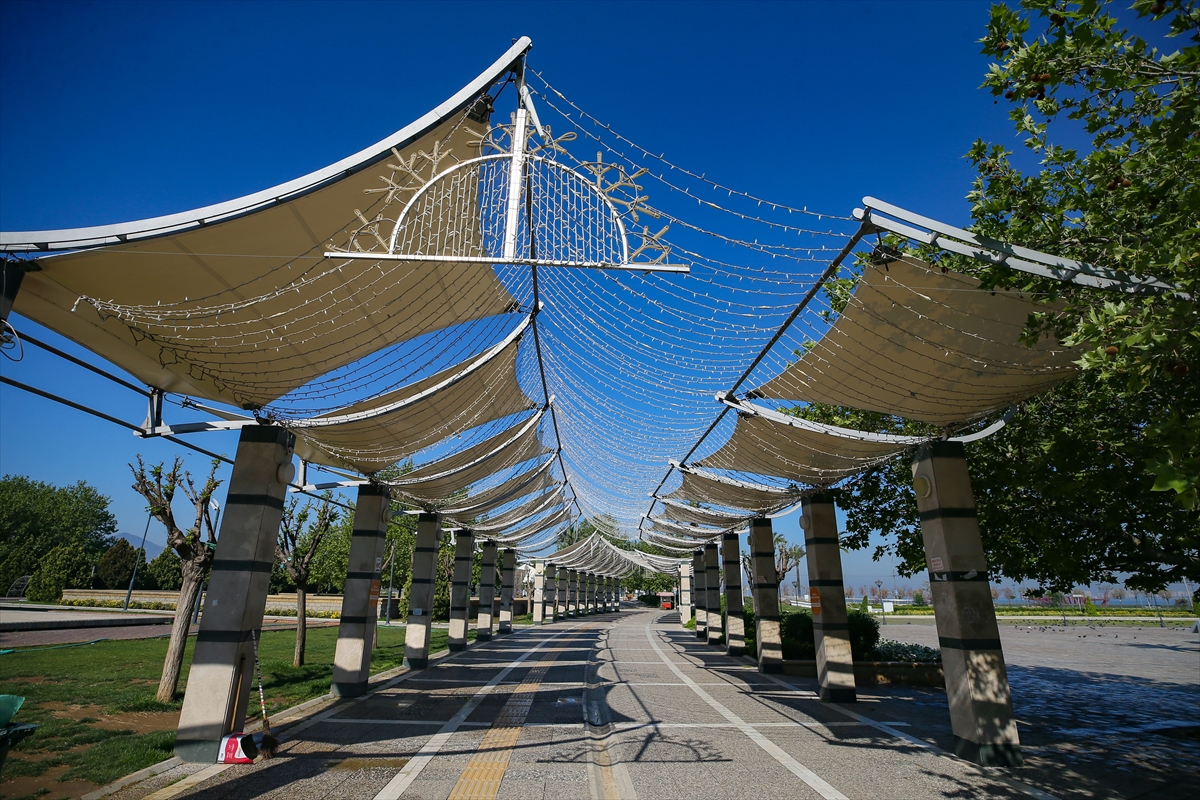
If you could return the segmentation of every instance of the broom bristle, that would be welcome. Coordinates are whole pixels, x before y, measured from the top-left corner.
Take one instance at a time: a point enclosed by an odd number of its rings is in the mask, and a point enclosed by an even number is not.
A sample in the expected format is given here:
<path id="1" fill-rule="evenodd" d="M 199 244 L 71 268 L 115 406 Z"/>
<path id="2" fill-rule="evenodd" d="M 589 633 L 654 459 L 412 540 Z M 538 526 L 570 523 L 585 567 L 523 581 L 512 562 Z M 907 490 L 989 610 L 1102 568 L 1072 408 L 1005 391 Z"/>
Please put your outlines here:
<path id="1" fill-rule="evenodd" d="M 268 760 L 275 756 L 280 743 L 279 739 L 269 732 L 265 732 L 262 736 L 262 739 L 259 747 L 262 760 Z"/>

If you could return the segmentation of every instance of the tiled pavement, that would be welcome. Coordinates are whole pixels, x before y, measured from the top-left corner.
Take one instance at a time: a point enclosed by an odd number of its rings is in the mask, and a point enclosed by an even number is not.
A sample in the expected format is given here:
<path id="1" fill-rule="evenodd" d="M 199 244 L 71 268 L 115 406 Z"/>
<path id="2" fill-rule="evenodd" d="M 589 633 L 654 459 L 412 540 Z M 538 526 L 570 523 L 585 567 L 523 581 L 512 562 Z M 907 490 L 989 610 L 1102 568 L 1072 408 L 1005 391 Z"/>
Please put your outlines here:
<path id="1" fill-rule="evenodd" d="M 1074 695 L 1079 677 L 1027 678 L 1021 656 L 1009 657 L 1030 766 L 1019 770 L 982 770 L 927 746 L 947 744 L 949 725 L 944 694 L 933 690 L 867 689 L 853 707 L 822 704 L 814 697 L 815 681 L 760 676 L 748 660 L 728 658 L 678 627 L 677 616 L 642 610 L 588 617 L 520 631 L 393 680 L 366 698 L 337 705 L 301 726 L 293 726 L 278 757 L 265 763 L 204 772 L 196 765 L 183 766 L 115 795 L 121 800 L 175 796 L 195 798 L 468 798 L 805 798 L 1086 797 L 1190 797 L 1193 760 L 1176 767 L 1150 759 L 1140 768 L 1154 773 L 1140 783 L 1118 765 L 1078 759 L 1052 741 L 1060 707 L 1082 701 L 1077 720 L 1104 725 L 1104 705 L 1143 704 L 1143 678 L 1112 676 Z M 1196 684 L 1171 686 L 1171 700 L 1195 713 Z M 1025 703 L 1026 694 L 1053 691 L 1055 701 Z M 912 627 L 910 637 L 929 635 Z"/>

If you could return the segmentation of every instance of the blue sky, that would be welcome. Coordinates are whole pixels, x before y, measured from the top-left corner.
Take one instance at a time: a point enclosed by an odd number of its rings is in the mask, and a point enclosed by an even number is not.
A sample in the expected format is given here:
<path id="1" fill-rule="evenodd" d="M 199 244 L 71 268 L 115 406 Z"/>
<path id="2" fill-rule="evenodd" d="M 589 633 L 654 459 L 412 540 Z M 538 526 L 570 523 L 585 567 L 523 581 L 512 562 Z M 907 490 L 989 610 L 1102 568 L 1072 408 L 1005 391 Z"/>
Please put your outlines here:
<path id="1" fill-rule="evenodd" d="M 467 82 L 523 34 L 534 40 L 528 64 L 585 109 L 640 144 L 717 181 L 778 202 L 844 215 L 870 194 L 954 224 L 965 224 L 972 169 L 962 155 L 977 137 L 1018 146 L 1004 107 L 977 88 L 988 65 L 977 44 L 989 15 L 987 2 L 707 3 L 24 3 L 0 3 L 0 24 L 8 35 L 0 56 L 0 92 L 6 115 L 0 130 L 0 225 L 5 231 L 73 227 L 145 218 L 238 197 L 317 169 L 382 138 L 424 113 Z M 6 387 L 1 389 L 0 473 L 17 472 L 58 484 L 86 480 L 111 497 L 123 531 L 140 535 L 145 517 L 124 465 L 140 453 L 150 460 L 169 459 L 180 450 L 166 442 L 137 440 L 130 433 Z M 145 414 L 135 397 L 31 349 L 22 364 L 1 363 L 4 374 L 138 422 Z M 854 585 L 890 578 L 892 568 L 861 552 L 846 557 L 847 580 Z M 233 434 L 207 434 L 201 445 L 232 454 Z M 779 525 L 790 538 L 800 539 L 794 515 Z M 191 456 L 188 465 L 201 470 L 204 459 Z"/>

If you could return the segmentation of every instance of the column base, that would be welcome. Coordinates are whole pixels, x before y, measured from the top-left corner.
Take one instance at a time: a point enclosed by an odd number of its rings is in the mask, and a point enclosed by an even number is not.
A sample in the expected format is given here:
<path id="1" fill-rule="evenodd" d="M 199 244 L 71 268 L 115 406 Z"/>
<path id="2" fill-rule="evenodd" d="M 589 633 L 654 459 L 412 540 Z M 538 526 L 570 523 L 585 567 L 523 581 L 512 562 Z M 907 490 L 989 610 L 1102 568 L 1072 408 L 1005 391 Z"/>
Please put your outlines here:
<path id="1" fill-rule="evenodd" d="M 448 643 L 448 650 L 453 653 L 466 651 L 467 647 L 467 643 Z"/>
<path id="2" fill-rule="evenodd" d="M 767 662 L 767 663 L 759 663 L 758 671 L 763 674 L 784 674 L 784 668 L 782 663 Z"/>
<path id="3" fill-rule="evenodd" d="M 414 658 L 405 657 L 402 662 L 402 666 L 416 670 L 422 670 L 427 668 L 429 661 L 428 657 L 412 657 Z"/>
<path id="4" fill-rule="evenodd" d="M 490 641 L 492 638 L 492 631 L 477 631 L 477 635 L 476 639 L 477 643 L 482 642 Z"/>
<path id="5" fill-rule="evenodd" d="M 1023 756 L 1019 744 L 1008 743 L 982 744 L 972 742 L 956 735 L 954 739 L 955 751 L 959 757 L 982 766 L 1011 767 L 1018 767 L 1023 766 Z"/>
<path id="6" fill-rule="evenodd" d="M 856 689 L 841 687 L 836 688 L 820 687 L 818 692 L 819 698 L 822 702 L 833 703 L 857 703 Z"/>
<path id="7" fill-rule="evenodd" d="M 512 628 L 500 628 L 497 633 L 500 635 L 504 635 L 512 633 Z"/>
<path id="8" fill-rule="evenodd" d="M 745 647 L 731 647 L 726 650 L 728 656 L 735 657 L 739 657 L 745 654 Z"/>
<path id="9" fill-rule="evenodd" d="M 183 740 L 177 739 L 174 748 L 175 756 L 188 763 L 195 763 L 216 764 L 220 749 L 220 741 L 198 740 Z"/>
<path id="10" fill-rule="evenodd" d="M 697 639 L 703 640 L 707 641 L 707 635 L 706 631 L 701 630 L 697 630 L 696 635 Z"/>
<path id="11" fill-rule="evenodd" d="M 339 697 L 356 697 L 366 693 L 368 689 L 368 681 L 361 681 L 359 682 L 333 682 L 331 686 L 331 693 Z"/>

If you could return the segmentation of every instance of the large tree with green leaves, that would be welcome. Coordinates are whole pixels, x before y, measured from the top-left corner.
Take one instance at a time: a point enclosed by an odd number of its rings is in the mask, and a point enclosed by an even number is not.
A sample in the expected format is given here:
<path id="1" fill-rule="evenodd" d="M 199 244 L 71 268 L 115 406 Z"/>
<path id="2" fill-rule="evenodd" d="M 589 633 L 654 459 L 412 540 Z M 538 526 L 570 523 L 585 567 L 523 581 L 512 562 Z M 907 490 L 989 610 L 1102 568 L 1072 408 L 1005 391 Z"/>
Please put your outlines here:
<path id="1" fill-rule="evenodd" d="M 42 559 L 57 547 L 65 546 L 83 553 L 93 565 L 105 549 L 111 546 L 117 529 L 117 520 L 108 508 L 109 500 L 83 481 L 71 486 L 60 487 L 17 475 L 7 475 L 0 479 L 0 592 L 4 592 L 18 577 L 35 574 Z"/>
<path id="2" fill-rule="evenodd" d="M 977 141 L 968 155 L 981 173 L 970 194 L 975 231 L 995 238 L 1169 282 L 1177 291 L 1132 295 L 1086 288 L 948 256 L 941 263 L 979 276 L 987 286 L 1014 286 L 1051 302 L 1030 321 L 1029 340 L 1051 333 L 1085 348 L 1081 377 L 1027 402 L 1005 430 L 967 448 L 985 546 L 994 573 L 1057 591 L 1095 580 L 1112 582 L 1122 573 L 1134 588 L 1153 591 L 1184 577 L 1200 581 L 1200 530 L 1196 360 L 1200 334 L 1194 300 L 1200 266 L 1200 90 L 1200 16 L 1191 2 L 1134 3 L 1147 35 L 1180 42 L 1179 50 L 1165 53 L 1119 25 L 1106 4 L 1025 0 L 1018 9 L 995 5 L 982 48 L 996 58 L 984 86 L 1013 104 L 1012 119 L 1038 166 L 1026 175 L 1003 146 Z M 891 550 L 907 575 L 925 568 L 907 457 L 883 465 L 839 491 L 838 502 L 847 512 L 847 545 L 865 547 L 873 530 L 885 534 L 877 556 Z M 929 435 L 929 426 L 851 409 L 812 407 L 796 410 L 808 418 L 870 430 Z M 1060 145 L 1057 136 L 1090 136 L 1085 151 Z M 828 288 L 836 311 L 849 286 L 844 280 Z"/>
<path id="3" fill-rule="evenodd" d="M 1195 304 L 1200 275 L 1200 11 L 1192 0 L 1138 0 L 1132 6 L 1140 36 L 1116 18 L 1109 3 L 1024 0 L 1018 9 L 994 5 L 982 50 L 995 58 L 983 86 L 1013 105 L 1010 116 L 1027 149 L 1039 160 L 1037 170 L 1021 171 L 1003 146 L 978 140 L 968 154 L 980 173 L 969 196 L 976 232 L 1096 265 L 1164 280 L 1177 290 L 1153 294 L 1123 295 L 1040 279 L 999 266 L 982 273 L 986 283 L 1016 285 L 1065 301 L 1065 307 L 1043 313 L 1032 331 L 1050 328 L 1087 349 L 1081 363 L 1104 392 L 1141 408 L 1142 425 L 1133 437 L 1149 445 L 1138 462 L 1154 476 L 1152 490 L 1172 492 L 1185 507 L 1200 507 L 1200 380 L 1200 327 Z M 1075 148 L 1062 143 L 1080 135 L 1091 139 L 1089 148 Z"/>

